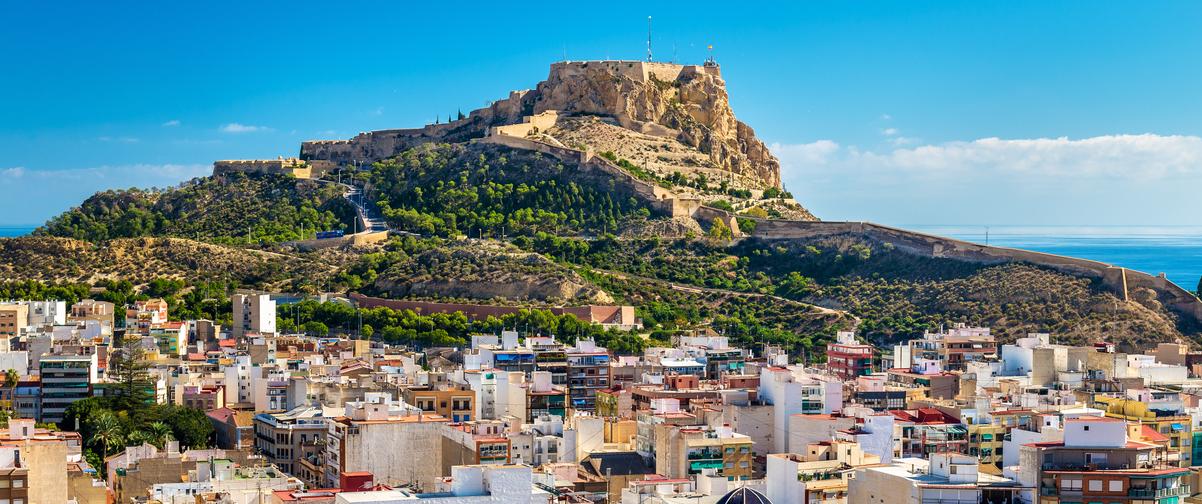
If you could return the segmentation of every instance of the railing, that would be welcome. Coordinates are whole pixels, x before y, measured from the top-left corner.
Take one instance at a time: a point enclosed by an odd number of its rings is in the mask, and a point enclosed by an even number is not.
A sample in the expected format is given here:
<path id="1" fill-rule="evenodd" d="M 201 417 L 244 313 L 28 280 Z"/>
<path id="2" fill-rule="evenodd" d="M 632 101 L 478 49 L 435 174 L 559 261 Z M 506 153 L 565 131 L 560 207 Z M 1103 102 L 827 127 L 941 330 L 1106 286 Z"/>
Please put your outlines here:
<path id="1" fill-rule="evenodd" d="M 1155 489 L 1130 489 L 1129 494 L 1130 497 L 1145 498 L 1161 498 L 1179 496 L 1187 496 L 1191 495 L 1191 487 L 1188 485 L 1180 485 L 1175 487 Z"/>

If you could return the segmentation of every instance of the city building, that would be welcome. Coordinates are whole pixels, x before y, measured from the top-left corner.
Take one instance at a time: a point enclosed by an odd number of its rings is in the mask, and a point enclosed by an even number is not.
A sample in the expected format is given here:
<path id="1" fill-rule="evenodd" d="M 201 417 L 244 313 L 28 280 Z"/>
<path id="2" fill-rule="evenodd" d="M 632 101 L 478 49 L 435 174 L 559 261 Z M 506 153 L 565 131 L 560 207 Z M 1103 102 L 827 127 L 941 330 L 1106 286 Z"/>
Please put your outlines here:
<path id="1" fill-rule="evenodd" d="M 728 427 L 721 427 L 713 429 L 702 427 L 684 427 L 668 425 L 657 426 L 655 454 L 656 472 L 670 478 L 683 478 L 702 473 L 707 470 L 714 470 L 717 474 L 730 480 L 743 480 L 751 478 L 753 471 L 752 439 L 748 436 L 737 433 Z"/>
<path id="2" fill-rule="evenodd" d="M 373 474 L 377 482 L 393 487 L 408 485 L 430 490 L 441 477 L 443 428 L 450 420 L 439 415 L 410 410 L 395 410 L 391 403 L 377 399 L 347 404 L 344 416 L 329 418 L 325 456 L 325 486 L 332 486 L 338 481 L 340 473 L 367 472 Z"/>
<path id="3" fill-rule="evenodd" d="M 254 416 L 253 423 L 255 452 L 265 457 L 267 461 L 303 481 L 307 486 L 320 487 L 325 477 L 323 465 L 325 439 L 328 429 L 322 407 L 302 406 L 283 413 L 260 413 Z"/>
<path id="4" fill-rule="evenodd" d="M 246 294 L 236 293 L 231 296 L 231 300 L 233 315 L 231 329 L 232 338 L 240 338 L 245 336 L 249 333 L 264 334 L 276 334 L 276 313 L 277 309 L 276 302 L 267 294 Z"/>
<path id="5" fill-rule="evenodd" d="M 401 390 L 404 401 L 420 409 L 424 412 L 436 414 L 455 422 L 465 422 L 473 420 L 476 409 L 476 394 L 474 390 L 456 387 L 435 388 L 431 386 L 411 386 Z"/>
<path id="6" fill-rule="evenodd" d="M 41 400 L 39 421 L 45 423 L 56 423 L 62 421 L 65 411 L 73 402 L 93 396 L 92 385 L 98 381 L 97 355 L 46 355 L 40 359 L 40 388 Z"/>
<path id="7" fill-rule="evenodd" d="M 855 340 L 854 333 L 841 331 L 836 334 L 836 341 L 827 345 L 826 355 L 828 369 L 842 380 L 852 380 L 857 377 L 869 374 L 874 371 L 874 362 L 875 348 L 871 345 L 859 343 Z"/>
<path id="8" fill-rule="evenodd" d="M 597 347 L 591 339 L 580 339 L 574 346 L 564 350 L 564 357 L 567 364 L 567 389 L 572 408 L 578 411 L 589 412 L 595 412 L 597 391 L 609 388 L 611 375 L 610 366 L 610 355 L 604 347 Z"/>

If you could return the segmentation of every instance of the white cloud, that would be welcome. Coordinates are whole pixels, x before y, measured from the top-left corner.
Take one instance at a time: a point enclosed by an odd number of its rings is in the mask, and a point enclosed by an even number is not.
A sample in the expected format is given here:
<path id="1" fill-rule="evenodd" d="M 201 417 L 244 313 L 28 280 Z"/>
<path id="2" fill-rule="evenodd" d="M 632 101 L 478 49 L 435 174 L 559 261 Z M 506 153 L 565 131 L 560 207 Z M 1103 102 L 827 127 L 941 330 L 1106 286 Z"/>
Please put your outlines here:
<path id="1" fill-rule="evenodd" d="M 787 163 L 797 166 L 816 165 L 824 165 L 836 155 L 840 148 L 839 144 L 830 140 L 819 140 L 812 143 L 804 144 L 783 144 L 775 143 L 770 146 L 771 151 L 781 159 L 783 167 Z"/>
<path id="2" fill-rule="evenodd" d="M 1094 224 L 1164 224 L 1189 221 L 1197 212 L 1183 195 L 1202 187 L 1202 136 L 1141 134 L 1137 135 L 1108 135 L 1086 138 L 981 139 L 930 144 L 899 135 L 890 138 L 886 148 L 869 149 L 823 140 L 805 144 L 771 145 L 782 164 L 782 179 L 803 204 L 809 205 L 820 217 L 840 219 L 869 219 L 897 224 L 975 222 Z"/>
<path id="3" fill-rule="evenodd" d="M 26 171 L 24 167 L 18 166 L 2 169 L 0 169 L 0 182 L 23 177 Z"/>
<path id="4" fill-rule="evenodd" d="M 1007 139 L 991 138 L 894 149 L 886 152 L 862 151 L 854 147 L 844 147 L 832 141 L 822 140 L 809 144 L 773 145 L 773 150 L 781 157 L 783 165 L 803 171 L 808 163 L 825 165 L 837 162 L 850 169 L 877 171 L 896 171 L 964 174 L 985 172 L 1065 177 L 1105 177 L 1153 180 L 1182 175 L 1202 175 L 1202 138 L 1194 136 L 1142 134 L 1138 135 L 1108 135 L 1075 140 L 1067 138 Z M 904 136 L 896 139 L 914 141 Z"/>
<path id="5" fill-rule="evenodd" d="M 889 127 L 891 128 L 886 128 L 882 130 L 882 134 L 886 136 L 893 136 L 898 134 L 899 130 L 897 128 Z"/>
<path id="6" fill-rule="evenodd" d="M 140 139 L 135 137 L 118 137 L 102 136 L 97 138 L 99 141 L 111 143 L 122 143 L 129 144 L 136 143 L 140 142 Z"/>
<path id="7" fill-rule="evenodd" d="M 889 114 L 885 113 L 880 116 L 881 121 L 882 120 L 887 121 L 892 119 L 892 116 Z"/>
<path id="8" fill-rule="evenodd" d="M 246 125 L 238 123 L 229 123 L 220 127 L 220 131 L 234 134 L 260 132 L 265 132 L 274 131 L 270 127 L 250 125 Z"/>
<path id="9" fill-rule="evenodd" d="M 172 119 L 161 124 L 162 127 L 175 127 L 180 125 L 181 121 L 177 119 Z"/>

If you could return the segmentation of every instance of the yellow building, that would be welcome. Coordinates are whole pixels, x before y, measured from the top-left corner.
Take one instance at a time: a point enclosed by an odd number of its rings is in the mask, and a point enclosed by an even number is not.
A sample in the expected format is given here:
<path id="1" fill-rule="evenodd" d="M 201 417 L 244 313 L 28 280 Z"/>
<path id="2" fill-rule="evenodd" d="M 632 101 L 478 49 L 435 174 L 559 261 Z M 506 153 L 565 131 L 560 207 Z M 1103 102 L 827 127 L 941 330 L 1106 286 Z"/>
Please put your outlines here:
<path id="1" fill-rule="evenodd" d="M 661 425 L 657 427 L 656 446 L 656 472 L 671 478 L 686 478 L 699 473 L 706 469 L 715 469 L 719 475 L 731 480 L 745 480 L 751 478 L 753 471 L 752 439 L 748 436 L 734 432 L 728 427 L 713 429 L 701 427 Z"/>
<path id="2" fill-rule="evenodd" d="M 424 412 L 437 414 L 451 420 L 453 422 L 466 422 L 474 420 L 476 393 L 472 390 L 455 388 L 440 390 L 416 387 L 403 390 L 402 395 L 406 402 L 415 406 Z"/>
<path id="3" fill-rule="evenodd" d="M 968 455 L 977 457 L 982 465 L 998 465 L 1002 460 L 1002 453 L 1003 439 L 1008 429 L 1004 425 L 996 424 L 977 424 L 967 426 L 968 436 Z"/>
<path id="4" fill-rule="evenodd" d="M 1123 419 L 1143 425 L 1168 438 L 1167 464 L 1176 467 L 1189 467 L 1193 465 L 1192 454 L 1192 441 L 1193 435 L 1191 417 L 1187 415 L 1158 416 L 1157 411 L 1150 409 L 1146 403 L 1131 399 L 1102 396 L 1094 399 L 1095 407 L 1105 410 L 1108 417 Z"/>

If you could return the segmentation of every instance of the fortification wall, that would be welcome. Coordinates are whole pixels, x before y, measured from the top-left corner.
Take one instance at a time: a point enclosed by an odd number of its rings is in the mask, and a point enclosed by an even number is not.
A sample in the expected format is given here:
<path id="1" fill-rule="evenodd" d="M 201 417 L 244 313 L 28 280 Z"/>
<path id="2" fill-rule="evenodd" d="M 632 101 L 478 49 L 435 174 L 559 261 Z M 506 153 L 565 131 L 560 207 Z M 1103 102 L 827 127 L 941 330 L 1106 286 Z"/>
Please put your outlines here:
<path id="1" fill-rule="evenodd" d="M 351 245 L 358 246 L 378 243 L 386 241 L 389 235 L 389 231 L 380 231 L 370 232 L 370 231 L 334 238 L 301 240 L 293 241 L 284 243 L 283 245 L 293 246 L 302 251 L 312 251 L 338 247 L 346 245 Z"/>
<path id="2" fill-rule="evenodd" d="M 735 215 L 727 211 L 706 206 L 699 206 L 694 210 L 693 217 L 704 225 L 708 225 L 715 219 L 721 220 L 724 223 L 731 229 L 734 236 L 738 236 L 742 234 Z"/>
<path id="3" fill-rule="evenodd" d="M 319 160 L 308 162 L 295 158 L 281 158 L 271 160 L 220 160 L 214 162 L 213 175 L 218 176 L 231 173 L 262 174 L 284 174 L 306 179 L 311 178 L 319 178 L 336 166 L 332 163 L 327 161 Z"/>
<path id="4" fill-rule="evenodd" d="M 584 75 L 589 69 L 602 69 L 608 72 L 643 82 L 649 81 L 653 77 L 658 80 L 669 82 L 675 81 L 683 76 L 698 74 L 709 74 L 721 77 L 720 70 L 718 66 L 683 65 L 661 62 L 650 62 L 630 60 L 606 60 L 604 61 L 572 61 L 556 62 L 551 65 L 550 75 L 562 77 L 576 77 Z"/>
<path id="5" fill-rule="evenodd" d="M 327 160 L 339 165 L 367 164 L 395 156 L 406 150 L 428 142 L 458 143 L 485 136 L 492 126 L 519 123 L 525 115 L 530 115 L 532 111 L 527 90 L 511 92 L 507 98 L 491 103 L 489 107 L 472 111 L 465 118 L 438 124 L 432 124 L 419 128 L 382 130 L 361 133 L 348 140 L 316 140 L 302 142 L 300 156 L 304 160 Z"/>

